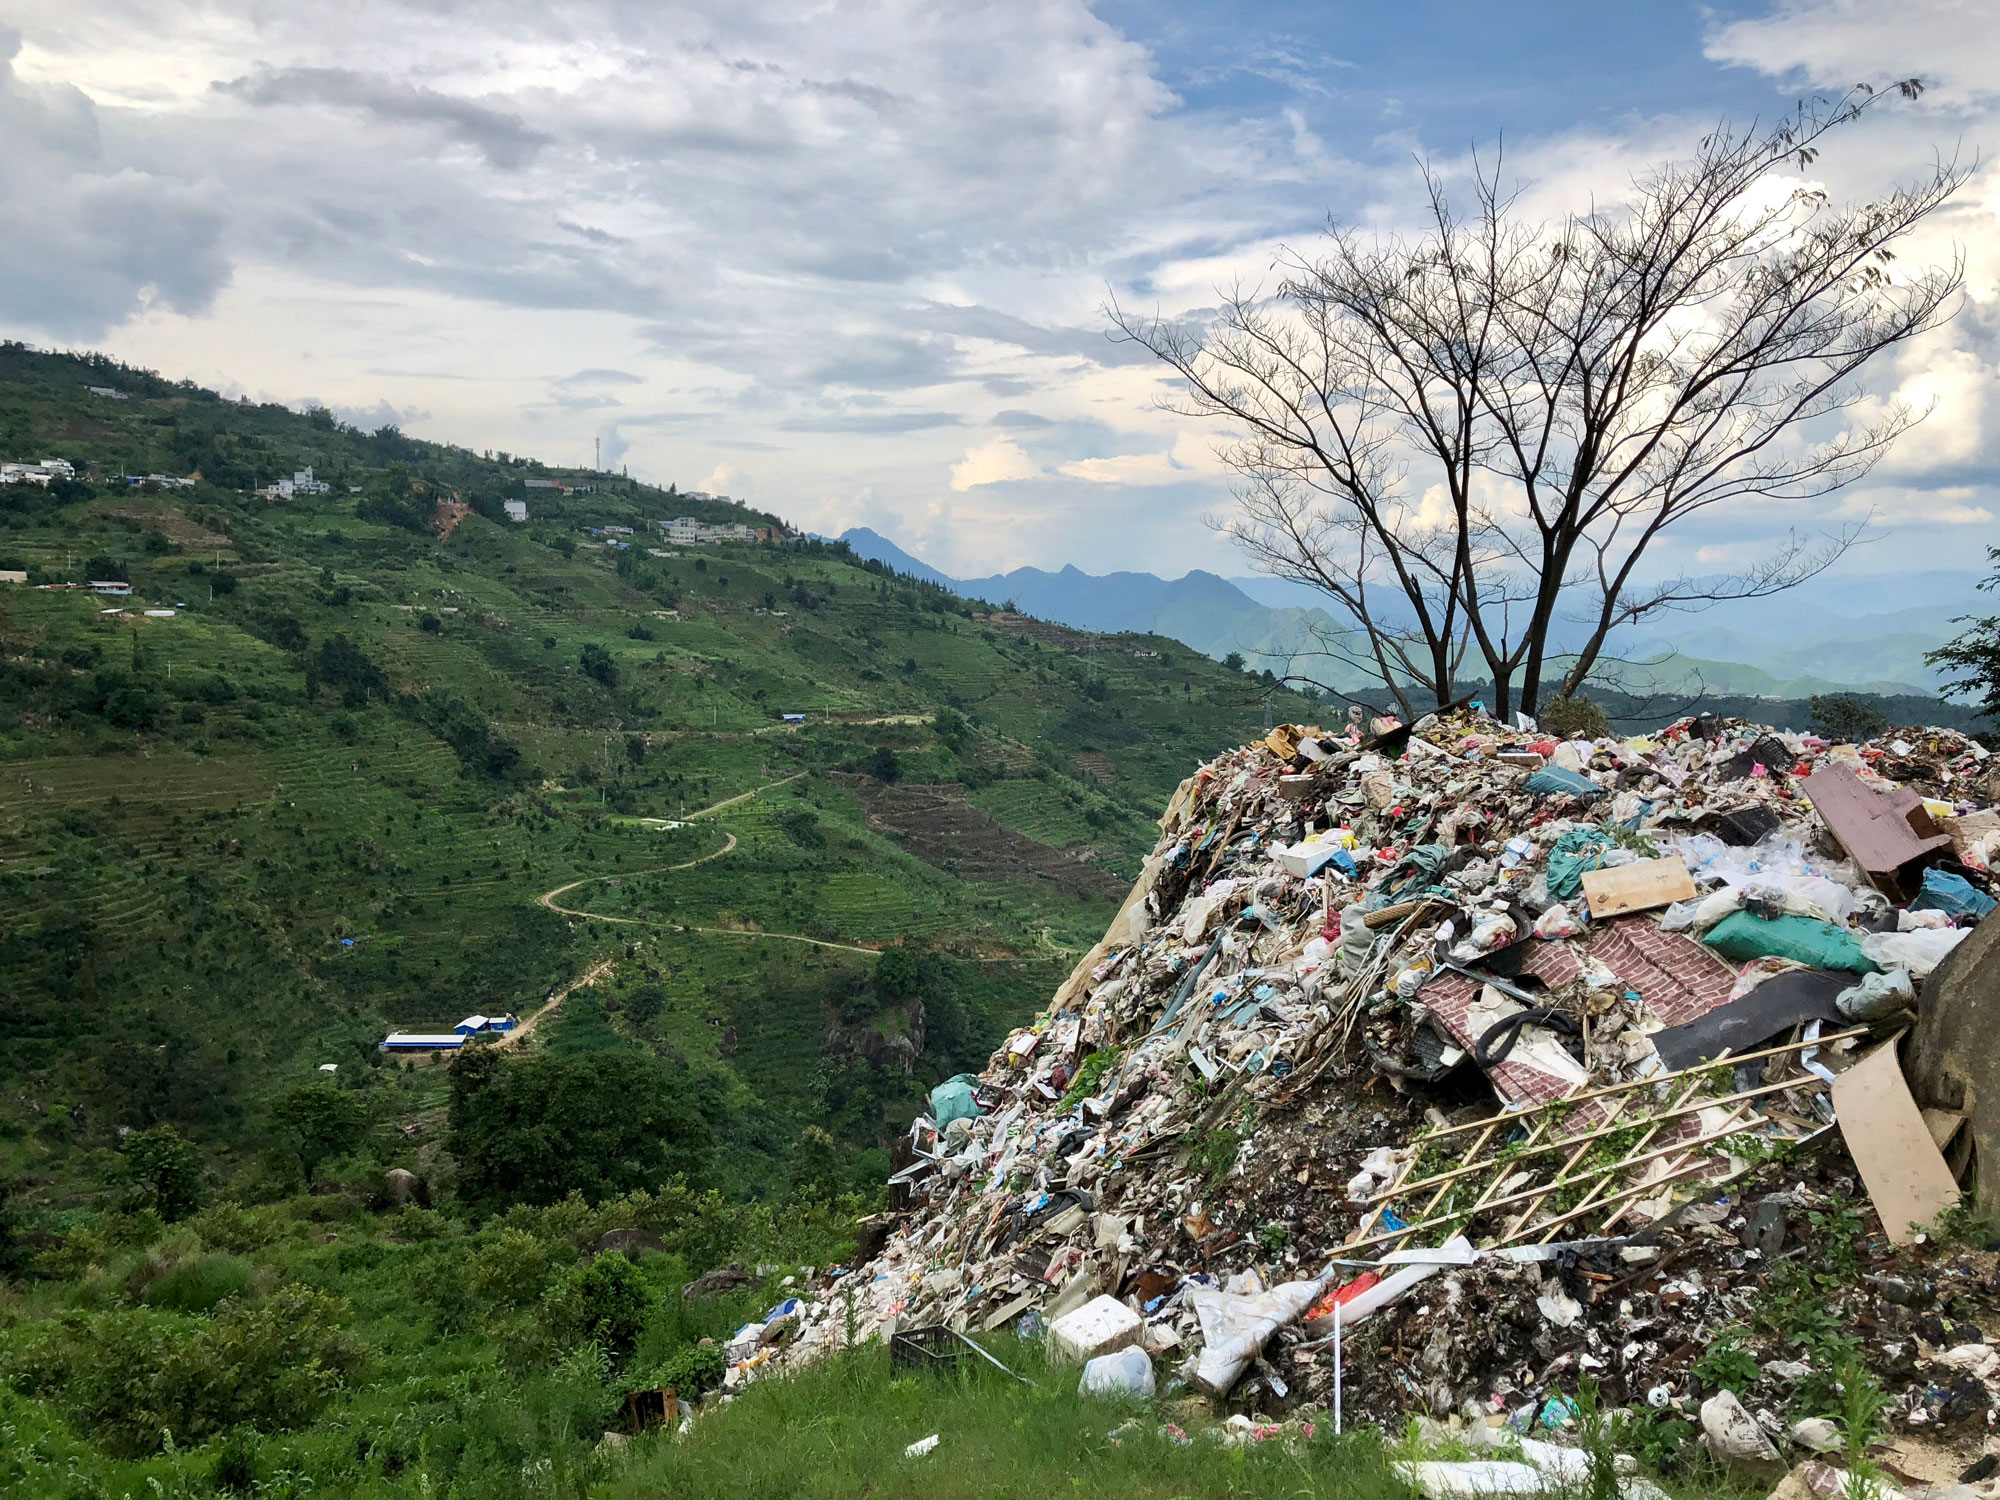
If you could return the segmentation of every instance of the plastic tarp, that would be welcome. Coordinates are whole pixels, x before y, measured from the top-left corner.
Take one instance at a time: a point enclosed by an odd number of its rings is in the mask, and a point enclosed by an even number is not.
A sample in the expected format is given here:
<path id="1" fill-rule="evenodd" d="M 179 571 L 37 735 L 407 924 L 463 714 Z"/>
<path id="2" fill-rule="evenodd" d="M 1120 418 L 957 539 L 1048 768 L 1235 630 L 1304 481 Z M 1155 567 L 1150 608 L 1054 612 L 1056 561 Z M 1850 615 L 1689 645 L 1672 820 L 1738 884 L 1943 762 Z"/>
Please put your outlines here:
<path id="1" fill-rule="evenodd" d="M 1558 765 L 1547 765 L 1533 772 L 1524 784 L 1529 792 L 1540 796 L 1567 794 L 1590 798 L 1603 796 L 1604 790 L 1586 776 Z"/>
<path id="2" fill-rule="evenodd" d="M 1553 846 L 1547 862 L 1547 890 L 1551 900 L 1566 901 L 1581 894 L 1583 874 L 1602 868 L 1605 854 L 1614 846 L 1611 839 L 1598 828 L 1582 827 L 1565 832 Z"/>
<path id="3" fill-rule="evenodd" d="M 1920 893 L 1910 904 L 1912 910 L 1939 910 L 1953 917 L 1970 916 L 1981 919 L 2000 905 L 1961 877 L 1950 872 L 1933 868 L 1923 871 Z"/>
<path id="4" fill-rule="evenodd" d="M 1738 911 L 1724 918 L 1705 934 L 1704 942 L 1722 956 L 1738 963 L 1768 957 L 1789 959 L 1811 968 L 1868 973 L 1879 967 L 1852 933 L 1829 923 L 1795 915 L 1784 915 L 1768 920 L 1746 911 Z"/>
<path id="5" fill-rule="evenodd" d="M 974 1095 L 974 1087 L 980 1081 L 977 1074 L 960 1074 L 946 1080 L 933 1088 L 929 1097 L 930 1115 L 940 1129 L 961 1118 L 968 1119 L 978 1118 L 982 1112 Z"/>

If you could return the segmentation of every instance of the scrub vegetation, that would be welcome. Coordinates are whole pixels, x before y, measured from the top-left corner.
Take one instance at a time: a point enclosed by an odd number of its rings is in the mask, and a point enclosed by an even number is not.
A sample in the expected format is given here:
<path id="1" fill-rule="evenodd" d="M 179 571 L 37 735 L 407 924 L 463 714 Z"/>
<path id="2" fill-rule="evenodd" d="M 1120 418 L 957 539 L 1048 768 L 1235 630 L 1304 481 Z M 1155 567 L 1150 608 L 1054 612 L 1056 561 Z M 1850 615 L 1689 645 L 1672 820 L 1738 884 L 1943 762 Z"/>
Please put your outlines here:
<path id="1" fill-rule="evenodd" d="M 656 523 L 680 516 L 772 527 L 734 503 L 345 427 L 329 414 L 239 402 L 109 361 L 0 346 L 0 455 L 71 462 L 77 477 L 0 488 L 0 591 L 0 1199 L 0 1495 L 618 1493 L 597 1443 L 635 1379 L 699 1379 L 722 1336 L 850 1245 L 855 1217 L 878 1206 L 892 1144 L 934 1081 L 970 1067 L 1037 1008 L 1110 919 L 1176 783 L 1216 751 L 1315 706 L 1158 637 L 1038 637 L 833 545 L 786 537 L 673 548 Z M 520 1015 L 525 1035 L 451 1058 L 384 1056 L 386 1030 L 444 1031 L 469 1013 Z M 769 1269 L 726 1297 L 683 1301 L 681 1284 L 732 1259 Z M 271 499 L 251 491 L 309 466 L 330 492 Z M 646 1248 L 606 1261 L 596 1243 L 610 1229 L 644 1230 Z"/>

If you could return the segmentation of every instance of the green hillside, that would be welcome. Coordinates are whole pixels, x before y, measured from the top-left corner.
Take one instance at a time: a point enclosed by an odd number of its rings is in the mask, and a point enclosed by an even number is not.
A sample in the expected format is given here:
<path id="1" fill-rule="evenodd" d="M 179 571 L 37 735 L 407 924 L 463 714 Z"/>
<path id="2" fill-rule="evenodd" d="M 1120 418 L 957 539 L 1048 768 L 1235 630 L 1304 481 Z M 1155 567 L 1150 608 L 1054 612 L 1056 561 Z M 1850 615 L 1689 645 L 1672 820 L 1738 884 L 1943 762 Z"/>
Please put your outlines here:
<path id="1" fill-rule="evenodd" d="M 768 527 L 778 519 L 632 482 L 343 427 L 328 414 L 237 402 L 115 364 L 0 345 L 0 460 L 66 459 L 77 479 L 0 487 L 0 565 L 30 576 L 0 587 L 0 876 L 9 913 L 0 949 L 0 1158 L 46 1206 L 79 1201 L 122 1128 L 171 1123 L 213 1150 L 225 1176 L 247 1162 L 262 1100 L 327 1065 L 392 1084 L 409 1121 L 442 1101 L 434 1071 L 380 1066 L 384 1030 L 446 1028 L 469 1011 L 534 1013 L 548 994 L 610 957 L 614 969 L 538 1023 L 538 1044 L 566 1053 L 641 1048 L 687 1065 L 736 1190 L 769 1192 L 794 1171 L 801 1127 L 823 1123 L 843 1141 L 842 1172 L 866 1181 L 923 1086 L 974 1060 L 1038 1002 L 1115 909 L 1172 786 L 1204 757 L 1308 706 L 1161 638 L 1041 639 L 984 626 L 974 605 L 821 544 L 788 539 L 669 548 L 655 523 L 682 515 Z M 250 491 L 309 465 L 332 493 L 271 501 Z M 44 586 L 129 578 L 130 597 Z M 197 476 L 186 489 L 122 483 L 126 475 Z M 921 961 L 876 974 L 877 952 L 890 945 Z M 754 791 L 675 830 L 662 824 Z M 527 501 L 525 525 L 504 519 L 508 499 Z M 590 528 L 632 527 L 626 548 Z"/>

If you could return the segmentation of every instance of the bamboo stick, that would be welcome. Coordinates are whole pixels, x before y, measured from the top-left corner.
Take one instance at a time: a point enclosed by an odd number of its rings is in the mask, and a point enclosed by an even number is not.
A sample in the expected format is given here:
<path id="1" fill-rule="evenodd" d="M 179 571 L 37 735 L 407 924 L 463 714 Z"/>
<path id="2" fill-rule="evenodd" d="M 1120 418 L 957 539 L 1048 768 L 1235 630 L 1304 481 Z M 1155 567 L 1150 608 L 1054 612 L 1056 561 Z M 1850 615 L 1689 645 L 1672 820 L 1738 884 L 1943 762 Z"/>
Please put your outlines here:
<path id="1" fill-rule="evenodd" d="M 1689 1113 L 1799 1088 L 1808 1088 L 1816 1092 L 1827 1086 L 1814 1075 L 1807 1075 L 1715 1098 L 1675 1107 L 1659 1115 L 1647 1116 L 1626 1126 L 1608 1125 L 1579 1136 L 1567 1136 L 1532 1150 L 1524 1150 L 1516 1155 L 1515 1160 L 1556 1150 L 1573 1143 L 1586 1143 L 1625 1128 L 1652 1123 L 1663 1123 Z M 1475 1167 L 1461 1167 L 1452 1171 L 1405 1185 L 1401 1190 L 1408 1192 L 1417 1191 L 1479 1169 Z M 1421 1146 L 1437 1136 L 1419 1140 Z M 1530 1117 L 1525 1114 L 1514 1118 L 1525 1120 Z M 1678 1079 L 1685 1074 L 1670 1075 Z"/>
<path id="2" fill-rule="evenodd" d="M 1689 1068 L 1606 1086 L 1565 1097 L 1534 1109 L 1514 1112 L 1510 1118 L 1520 1119 L 1561 1107 L 1567 1108 L 1593 1099 L 1674 1082 L 1680 1079 L 1722 1067 L 1803 1050 L 1816 1045 L 1823 1045 L 1869 1034 L 1870 1027 L 1859 1027 L 1809 1040 L 1801 1040 L 1740 1054 L 1730 1054 Z M 1453 1135 L 1482 1128 L 1489 1119 L 1480 1119 L 1415 1138 L 1411 1144 L 1420 1146 Z"/>
<path id="3" fill-rule="evenodd" d="M 1662 1148 L 1642 1156 L 1630 1158 L 1606 1170 L 1606 1174 L 1635 1168 L 1651 1160 L 1746 1133 L 1747 1129 L 1731 1129 Z M 1373 1239 L 1349 1243 L 1346 1248 L 1356 1248 L 1382 1240 L 1412 1234 L 1462 1216 L 1458 1213 L 1412 1224 Z M 1511 1206 L 1546 1191 L 1543 1187 L 1525 1190 L 1488 1202 L 1482 1200 L 1467 1212 L 1477 1212 Z"/>

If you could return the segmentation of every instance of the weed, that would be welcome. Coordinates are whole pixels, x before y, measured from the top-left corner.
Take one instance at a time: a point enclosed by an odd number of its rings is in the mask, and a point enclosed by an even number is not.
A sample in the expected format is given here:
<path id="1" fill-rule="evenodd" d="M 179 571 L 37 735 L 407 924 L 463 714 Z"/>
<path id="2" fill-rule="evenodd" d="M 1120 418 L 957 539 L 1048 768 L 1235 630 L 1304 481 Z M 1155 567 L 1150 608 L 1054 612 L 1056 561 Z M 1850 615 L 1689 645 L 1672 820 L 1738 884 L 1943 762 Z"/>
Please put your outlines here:
<path id="1" fill-rule="evenodd" d="M 1978 1213 L 1969 1199 L 1962 1198 L 1941 1211 L 1930 1225 L 1918 1226 L 1925 1235 L 1942 1249 L 1963 1248 L 1983 1248 L 1993 1239 L 1994 1229 L 1992 1221 Z"/>
<path id="2" fill-rule="evenodd" d="M 1580 1500 L 1621 1500 L 1622 1491 L 1617 1466 L 1618 1449 L 1624 1426 L 1621 1413 L 1606 1412 L 1601 1402 L 1598 1381 L 1587 1375 L 1579 1382 L 1575 1399 L 1577 1438 L 1588 1458 L 1588 1477 Z"/>
<path id="3" fill-rule="evenodd" d="M 1849 1200 L 1836 1197 L 1823 1209 L 1810 1212 L 1807 1216 L 1810 1225 L 1820 1239 L 1818 1254 L 1821 1267 L 1820 1278 L 1823 1282 L 1850 1283 L 1858 1276 L 1860 1243 L 1865 1229 L 1865 1221 Z"/>
<path id="4" fill-rule="evenodd" d="M 1096 1095 L 1105 1075 L 1116 1063 L 1123 1049 L 1108 1048 L 1089 1055 L 1079 1064 L 1076 1075 L 1062 1099 L 1059 1108 L 1065 1112 L 1073 1109 L 1084 1100 Z"/>
<path id="5" fill-rule="evenodd" d="M 1743 1342 L 1744 1329 L 1730 1328 L 1717 1334 L 1693 1365 L 1693 1372 L 1706 1390 L 1741 1392 L 1757 1380 L 1761 1372 L 1754 1354 Z"/>
<path id="6" fill-rule="evenodd" d="M 1222 1127 L 1198 1132 L 1188 1151 L 1187 1166 L 1211 1186 L 1219 1183 L 1233 1167 L 1239 1154 L 1243 1137 L 1236 1129 Z"/>

